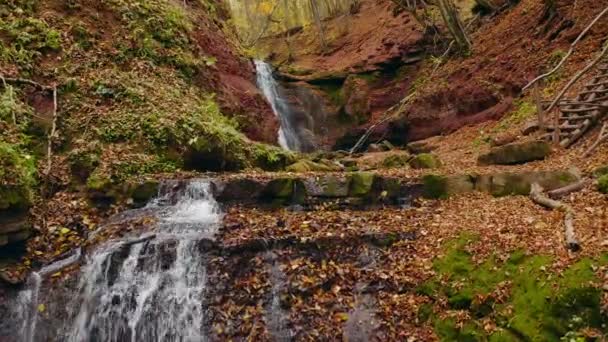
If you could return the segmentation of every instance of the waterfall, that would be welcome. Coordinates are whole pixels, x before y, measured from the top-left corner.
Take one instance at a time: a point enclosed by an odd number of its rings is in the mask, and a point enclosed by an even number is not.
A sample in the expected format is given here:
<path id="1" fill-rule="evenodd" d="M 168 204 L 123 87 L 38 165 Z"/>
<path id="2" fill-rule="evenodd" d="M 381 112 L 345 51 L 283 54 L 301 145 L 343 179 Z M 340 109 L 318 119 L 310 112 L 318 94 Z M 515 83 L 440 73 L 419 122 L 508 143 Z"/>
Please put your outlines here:
<path id="1" fill-rule="evenodd" d="M 273 71 L 271 66 L 267 63 L 259 60 L 255 60 L 258 86 L 262 91 L 267 100 L 270 104 L 274 113 L 279 120 L 280 126 L 278 134 L 278 141 L 281 147 L 294 151 L 301 151 L 301 143 L 297 131 L 293 122 L 293 116 L 289 106 L 285 99 L 283 98 L 280 86 L 273 76 Z"/>
<path id="2" fill-rule="evenodd" d="M 221 217 L 220 208 L 210 193 L 210 184 L 205 181 L 191 181 L 179 194 L 160 192 L 158 200 L 149 205 L 157 207 L 159 222 L 154 230 L 154 239 L 132 244 L 118 241 L 110 242 L 94 251 L 88 258 L 80 276 L 79 294 L 69 306 L 73 309 L 71 322 L 67 322 L 64 328 L 65 340 L 74 342 L 95 341 L 206 341 L 203 329 L 205 314 L 204 300 L 206 283 L 206 264 L 204 254 L 199 250 L 198 243 L 201 239 L 213 238 L 219 228 Z M 172 205 L 166 203 L 177 202 Z"/>

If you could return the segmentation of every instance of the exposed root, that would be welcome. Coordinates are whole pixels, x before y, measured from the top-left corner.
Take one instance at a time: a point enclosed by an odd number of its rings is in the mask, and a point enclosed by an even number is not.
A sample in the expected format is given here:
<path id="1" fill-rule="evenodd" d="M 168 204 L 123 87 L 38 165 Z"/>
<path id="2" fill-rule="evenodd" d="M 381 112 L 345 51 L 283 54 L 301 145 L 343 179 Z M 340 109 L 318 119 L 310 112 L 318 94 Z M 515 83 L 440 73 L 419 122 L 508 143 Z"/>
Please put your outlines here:
<path id="1" fill-rule="evenodd" d="M 566 244 L 567 248 L 573 251 L 577 251 L 581 249 L 580 244 L 576 237 L 573 221 L 574 221 L 574 211 L 572 207 L 564 203 L 550 198 L 544 194 L 543 189 L 538 183 L 533 183 L 531 188 L 530 197 L 534 202 L 547 208 L 555 210 L 560 210 L 565 212 L 565 217 L 564 221 L 565 229 L 564 231 Z"/>

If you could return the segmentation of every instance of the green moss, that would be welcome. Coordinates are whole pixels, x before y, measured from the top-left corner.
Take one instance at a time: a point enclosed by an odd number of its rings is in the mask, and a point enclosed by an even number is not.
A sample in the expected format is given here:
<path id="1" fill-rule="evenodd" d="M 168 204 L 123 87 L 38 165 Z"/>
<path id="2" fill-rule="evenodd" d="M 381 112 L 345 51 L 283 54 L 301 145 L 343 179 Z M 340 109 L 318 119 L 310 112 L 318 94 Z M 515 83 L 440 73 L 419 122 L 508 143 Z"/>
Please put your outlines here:
<path id="1" fill-rule="evenodd" d="M 600 177 L 597 182 L 597 187 L 598 191 L 604 194 L 608 194 L 608 175 L 604 175 Z"/>
<path id="2" fill-rule="evenodd" d="M 431 199 L 444 199 L 448 197 L 447 186 L 447 179 L 445 176 L 435 175 L 425 175 L 422 180 L 424 187 L 424 196 Z"/>
<path id="3" fill-rule="evenodd" d="M 421 322 L 426 322 L 433 318 L 434 314 L 432 305 L 425 303 L 419 307 L 417 314 L 418 318 Z"/>
<path id="4" fill-rule="evenodd" d="M 286 171 L 291 172 L 295 172 L 299 173 L 304 172 L 325 172 L 340 171 L 341 168 L 328 160 L 321 159 L 317 161 L 313 161 L 306 159 L 302 159 L 291 165 L 286 168 Z"/>
<path id="5" fill-rule="evenodd" d="M 387 157 L 381 162 L 379 166 L 386 169 L 397 168 L 407 167 L 409 162 L 412 157 L 410 155 L 404 154 L 394 154 Z"/>
<path id="6" fill-rule="evenodd" d="M 112 183 L 110 176 L 101 172 L 96 172 L 89 176 L 87 180 L 86 185 L 89 190 L 104 192 L 108 190 L 111 187 Z"/>
<path id="7" fill-rule="evenodd" d="M 28 206 L 31 202 L 33 194 L 33 187 L 36 183 L 36 174 L 35 161 L 33 157 L 17 147 L 11 144 L 6 143 L 0 140 L 0 210 L 7 209 L 13 207 L 24 208 Z"/>
<path id="8" fill-rule="evenodd" d="M 305 203 L 307 195 L 305 186 L 300 179 L 292 178 L 279 178 L 271 181 L 267 184 L 262 193 L 263 197 L 278 204 L 301 204 Z"/>
<path id="9" fill-rule="evenodd" d="M 409 162 L 410 166 L 415 169 L 433 169 L 441 167 L 442 164 L 438 157 L 432 154 L 428 153 L 421 153 L 412 158 Z"/>
<path id="10" fill-rule="evenodd" d="M 521 124 L 536 114 L 536 105 L 530 102 L 522 100 L 515 100 L 515 107 L 514 111 L 504 117 L 498 124 L 494 129 L 494 133 L 500 132 L 505 130 L 511 127 L 516 126 Z"/>
<path id="11" fill-rule="evenodd" d="M 349 196 L 356 197 L 364 197 L 370 194 L 372 190 L 373 184 L 376 177 L 373 173 L 363 172 L 356 172 L 351 175 L 350 187 L 349 188 Z"/>
<path id="12" fill-rule="evenodd" d="M 557 277 L 548 270 L 551 264 L 551 258 L 544 256 L 526 256 L 523 251 L 515 251 L 506 262 L 498 262 L 492 257 L 480 264 L 474 264 L 471 255 L 466 251 L 466 247 L 471 240 L 471 236 L 463 236 L 446 246 L 445 256 L 436 260 L 433 266 L 437 273 L 437 278 L 429 280 L 428 287 L 434 290 L 419 294 L 426 294 L 433 298 L 445 298 L 452 309 L 469 311 L 472 318 L 459 330 L 448 320 L 435 319 L 435 332 L 444 340 L 457 340 L 475 337 L 475 340 L 506 341 L 528 340 L 533 341 L 556 341 L 565 336 L 575 336 L 581 331 L 588 328 L 597 329 L 604 333 L 608 333 L 608 328 L 604 325 L 608 318 L 601 310 L 601 289 L 593 285 L 598 282 L 594 270 L 603 265 L 608 264 L 608 257 L 599 260 L 583 259 L 574 264 Z M 488 336 L 474 328 L 482 323 L 480 318 L 491 318 L 502 330 Z M 510 294 L 504 303 L 496 303 L 491 295 L 496 287 L 510 284 Z M 467 336 L 461 335 L 468 330 Z"/>
<path id="13" fill-rule="evenodd" d="M 9 15 L 0 17 L 0 33 L 3 38 L 3 44 L 0 44 L 0 59 L 6 62 L 17 65 L 24 71 L 30 71 L 34 68 L 34 60 L 48 50 L 58 50 L 61 46 L 61 37 L 59 32 L 49 27 L 47 23 L 34 17 L 30 17 L 21 12 L 14 12 Z"/>

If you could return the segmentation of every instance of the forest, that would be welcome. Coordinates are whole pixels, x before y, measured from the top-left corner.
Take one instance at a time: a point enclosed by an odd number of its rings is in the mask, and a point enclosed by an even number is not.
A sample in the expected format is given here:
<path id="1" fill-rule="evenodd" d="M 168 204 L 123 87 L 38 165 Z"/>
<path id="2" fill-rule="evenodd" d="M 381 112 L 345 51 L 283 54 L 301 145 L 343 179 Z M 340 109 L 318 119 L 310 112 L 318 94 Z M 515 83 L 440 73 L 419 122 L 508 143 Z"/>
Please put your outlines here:
<path id="1" fill-rule="evenodd" d="M 233 341 L 604 341 L 608 339 L 608 0 L 6 0 L 0 2 L 0 342 Z"/>

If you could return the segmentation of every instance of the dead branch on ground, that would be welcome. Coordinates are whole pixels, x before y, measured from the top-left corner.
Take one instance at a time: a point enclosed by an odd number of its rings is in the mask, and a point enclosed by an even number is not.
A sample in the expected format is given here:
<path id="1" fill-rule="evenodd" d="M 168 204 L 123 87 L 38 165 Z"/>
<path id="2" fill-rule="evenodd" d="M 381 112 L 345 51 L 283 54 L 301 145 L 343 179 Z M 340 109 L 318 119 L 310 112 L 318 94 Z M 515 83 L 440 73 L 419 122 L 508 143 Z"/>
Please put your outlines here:
<path id="1" fill-rule="evenodd" d="M 572 251 L 577 251 L 581 249 L 580 244 L 575 235 L 574 222 L 574 209 L 570 206 L 562 202 L 550 198 L 544 194 L 543 189 L 538 183 L 534 183 L 531 187 L 530 198 L 536 203 L 542 206 L 550 209 L 563 211 L 565 213 L 564 224 L 564 231 L 566 246 Z"/>

